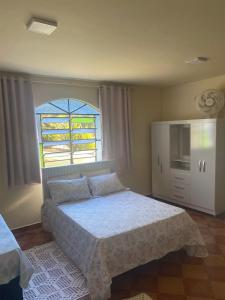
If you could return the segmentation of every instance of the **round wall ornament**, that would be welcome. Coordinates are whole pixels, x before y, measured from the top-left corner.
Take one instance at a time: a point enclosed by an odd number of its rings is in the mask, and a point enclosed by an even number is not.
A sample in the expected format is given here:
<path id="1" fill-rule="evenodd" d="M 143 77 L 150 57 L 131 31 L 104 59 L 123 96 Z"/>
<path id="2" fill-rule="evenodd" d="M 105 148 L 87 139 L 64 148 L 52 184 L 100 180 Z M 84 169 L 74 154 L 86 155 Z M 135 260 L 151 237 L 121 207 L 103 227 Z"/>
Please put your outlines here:
<path id="1" fill-rule="evenodd" d="M 224 108 L 224 96 L 223 92 L 216 89 L 207 89 L 199 95 L 195 97 L 197 109 L 202 113 L 208 117 L 216 117 L 220 111 Z"/>

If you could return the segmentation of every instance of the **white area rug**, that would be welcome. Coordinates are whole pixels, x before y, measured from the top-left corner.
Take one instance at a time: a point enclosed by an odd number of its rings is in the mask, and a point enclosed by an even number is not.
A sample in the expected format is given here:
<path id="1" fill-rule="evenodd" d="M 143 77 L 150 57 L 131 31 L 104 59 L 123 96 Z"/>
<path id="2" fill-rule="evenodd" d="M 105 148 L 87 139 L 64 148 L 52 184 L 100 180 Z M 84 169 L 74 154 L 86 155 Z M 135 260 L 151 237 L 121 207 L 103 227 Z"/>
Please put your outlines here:
<path id="1" fill-rule="evenodd" d="M 85 279 L 80 270 L 74 265 L 72 261 L 67 258 L 60 249 L 55 242 L 51 242 L 25 251 L 27 256 L 34 268 L 35 272 L 32 277 L 29 284 L 28 288 L 24 290 L 24 300 L 76 300 L 88 294 L 88 290 Z"/>
<path id="2" fill-rule="evenodd" d="M 152 300 L 152 298 L 147 295 L 148 294 L 142 293 L 140 294 L 139 294 L 133 297 L 124 299 L 125 300 Z"/>

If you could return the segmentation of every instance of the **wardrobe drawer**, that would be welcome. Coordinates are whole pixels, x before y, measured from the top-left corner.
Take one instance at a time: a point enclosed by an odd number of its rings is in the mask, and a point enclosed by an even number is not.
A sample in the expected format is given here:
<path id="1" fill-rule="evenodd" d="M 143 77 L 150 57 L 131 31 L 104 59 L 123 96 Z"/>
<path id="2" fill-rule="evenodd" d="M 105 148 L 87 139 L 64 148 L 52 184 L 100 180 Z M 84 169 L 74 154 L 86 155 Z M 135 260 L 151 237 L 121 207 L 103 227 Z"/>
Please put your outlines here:
<path id="1" fill-rule="evenodd" d="M 187 188 L 185 184 L 183 183 L 178 182 L 174 181 L 173 182 L 172 180 L 171 185 L 172 190 L 180 193 L 185 193 L 187 190 Z"/>
<path id="2" fill-rule="evenodd" d="M 190 199 L 190 190 L 188 185 L 179 185 L 173 182 L 172 181 L 171 188 L 171 198 L 178 201 L 184 202 L 188 202 Z"/>
<path id="3" fill-rule="evenodd" d="M 183 202 L 188 202 L 189 198 L 187 197 L 185 196 L 187 195 L 183 195 L 176 193 L 172 193 L 171 198 L 178 201 Z"/>
<path id="4" fill-rule="evenodd" d="M 177 183 L 178 184 L 190 184 L 190 178 L 189 174 L 179 173 L 173 173 L 172 171 L 171 176 L 172 181 Z"/>

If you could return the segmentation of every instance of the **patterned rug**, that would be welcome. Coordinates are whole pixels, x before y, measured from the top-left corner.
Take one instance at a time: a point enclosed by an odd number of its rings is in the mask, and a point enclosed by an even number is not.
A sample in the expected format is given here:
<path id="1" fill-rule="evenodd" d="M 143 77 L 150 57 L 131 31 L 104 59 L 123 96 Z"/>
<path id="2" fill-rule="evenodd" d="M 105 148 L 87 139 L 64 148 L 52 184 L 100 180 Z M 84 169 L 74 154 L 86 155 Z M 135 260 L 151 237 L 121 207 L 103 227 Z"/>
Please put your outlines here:
<path id="1" fill-rule="evenodd" d="M 24 290 L 24 300 L 76 300 L 88 294 L 88 290 L 85 279 L 81 272 L 63 253 L 54 241 L 25 251 L 27 256 L 34 268 L 35 272 L 32 277 L 29 284 L 28 288 Z"/>
<path id="2" fill-rule="evenodd" d="M 142 293 L 140 294 L 139 294 L 130 298 L 123 299 L 126 300 L 152 300 L 152 298 L 147 295 L 148 294 Z"/>

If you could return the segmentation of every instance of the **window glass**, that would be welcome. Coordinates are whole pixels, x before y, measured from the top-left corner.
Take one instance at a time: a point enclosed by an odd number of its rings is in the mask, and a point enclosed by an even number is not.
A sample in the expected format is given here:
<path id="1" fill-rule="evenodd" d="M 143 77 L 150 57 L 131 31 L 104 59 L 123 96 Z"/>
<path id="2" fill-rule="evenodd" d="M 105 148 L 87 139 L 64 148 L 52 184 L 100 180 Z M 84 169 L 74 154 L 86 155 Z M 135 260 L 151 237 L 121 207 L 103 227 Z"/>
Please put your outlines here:
<path id="1" fill-rule="evenodd" d="M 41 167 L 50 167 L 93 162 L 97 161 L 102 159 L 101 138 L 100 117 L 97 109 L 86 103 L 78 100 L 70 99 L 62 99 L 51 101 L 40 106 L 36 110 L 36 116 L 38 133 Z"/>

